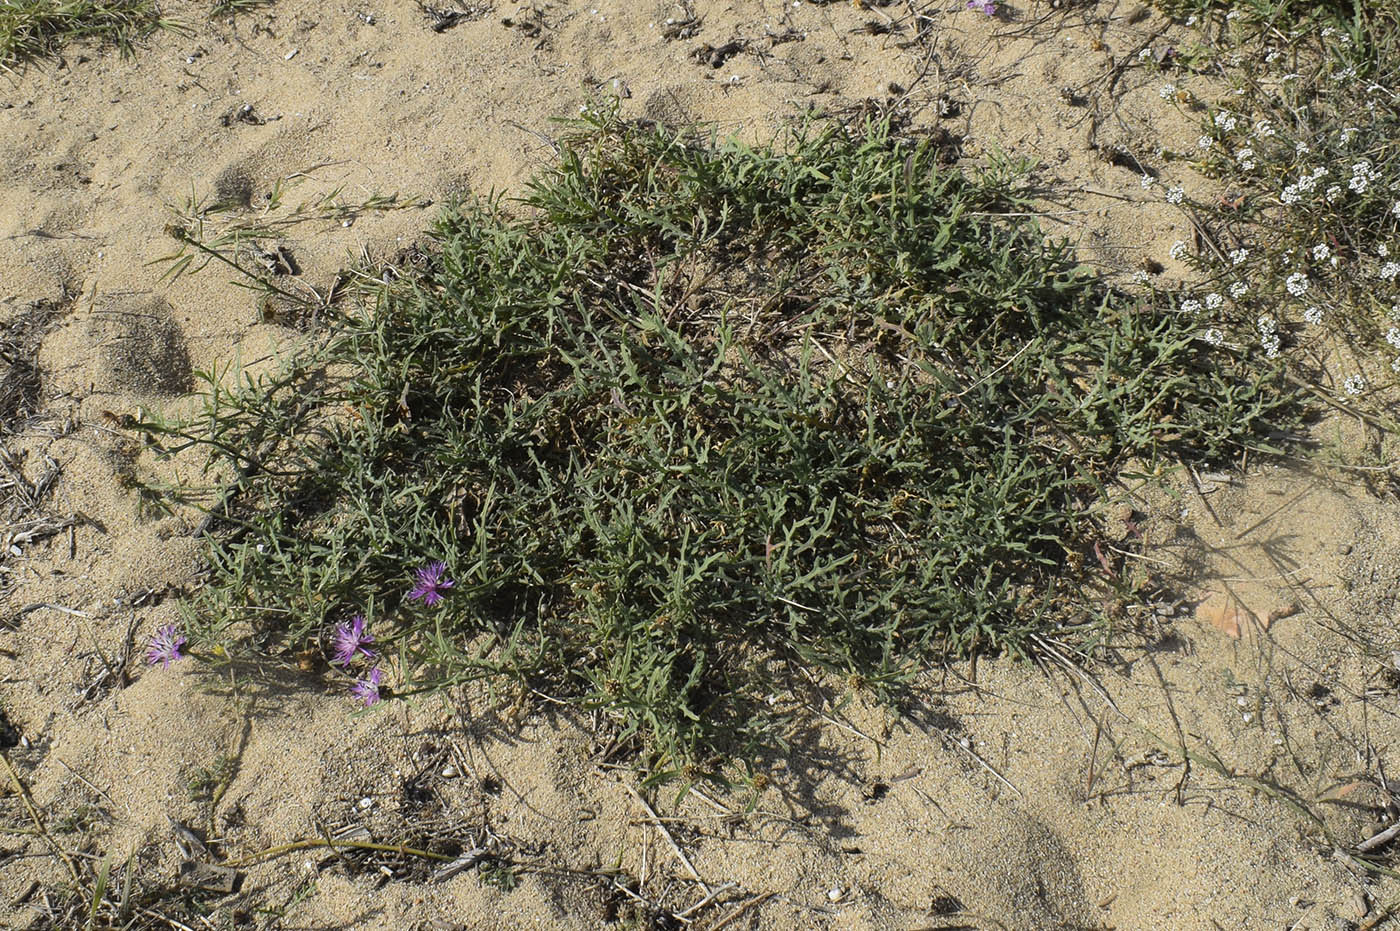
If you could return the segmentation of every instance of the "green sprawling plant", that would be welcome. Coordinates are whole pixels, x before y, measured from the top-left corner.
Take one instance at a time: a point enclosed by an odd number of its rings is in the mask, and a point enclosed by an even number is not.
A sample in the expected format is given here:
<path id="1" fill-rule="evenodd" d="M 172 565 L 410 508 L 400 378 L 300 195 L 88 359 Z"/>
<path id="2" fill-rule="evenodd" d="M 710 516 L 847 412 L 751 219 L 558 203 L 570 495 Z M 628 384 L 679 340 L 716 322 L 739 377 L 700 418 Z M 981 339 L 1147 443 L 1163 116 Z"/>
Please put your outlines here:
<path id="1" fill-rule="evenodd" d="M 233 473 L 207 587 L 188 607 L 192 639 L 300 650 L 324 640 L 329 625 L 363 612 L 396 694 L 499 676 L 606 715 L 666 773 L 718 747 L 742 755 L 781 737 L 768 710 L 806 670 L 825 670 L 889 696 L 932 658 L 981 650 L 1026 652 L 1036 635 L 1087 644 L 1107 623 L 1083 591 L 1115 584 L 1092 554 L 1102 489 L 1130 459 L 1219 458 L 1275 442 L 1297 413 L 1275 379 L 1200 341 L 1188 316 L 1108 290 L 1027 220 L 1006 167 L 972 177 L 937 164 L 932 145 L 896 138 L 887 127 L 804 129 L 783 149 L 708 142 L 594 113 L 563 140 L 562 164 L 533 183 L 517 208 L 496 199 L 466 203 L 443 214 L 422 267 L 379 292 L 378 304 L 276 379 L 212 393 L 203 441 Z M 456 585 L 431 609 L 405 599 L 413 568 L 441 559 Z"/>

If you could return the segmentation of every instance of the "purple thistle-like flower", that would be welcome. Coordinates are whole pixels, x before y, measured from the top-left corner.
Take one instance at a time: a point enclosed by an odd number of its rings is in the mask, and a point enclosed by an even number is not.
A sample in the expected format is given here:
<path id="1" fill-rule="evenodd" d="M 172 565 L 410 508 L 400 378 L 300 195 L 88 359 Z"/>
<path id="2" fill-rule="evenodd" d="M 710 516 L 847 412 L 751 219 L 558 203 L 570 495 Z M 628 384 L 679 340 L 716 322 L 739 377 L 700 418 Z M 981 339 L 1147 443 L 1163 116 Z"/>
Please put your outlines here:
<path id="1" fill-rule="evenodd" d="M 358 680 L 351 686 L 350 691 L 353 697 L 363 700 L 365 707 L 371 706 L 380 700 L 380 687 L 382 679 L 382 671 L 376 667 L 369 671 L 366 678 Z"/>
<path id="2" fill-rule="evenodd" d="M 996 12 L 996 3 L 991 0 L 967 0 L 966 7 L 969 10 L 979 11 L 989 17 L 995 16 Z"/>
<path id="3" fill-rule="evenodd" d="M 158 629 L 149 642 L 145 656 L 150 665 L 159 665 L 166 669 L 172 661 L 177 661 L 187 656 L 181 651 L 187 639 L 178 633 L 177 625 L 171 624 Z"/>
<path id="4" fill-rule="evenodd" d="M 366 658 L 373 659 L 377 653 L 365 645 L 374 642 L 374 636 L 365 632 L 365 617 L 358 613 L 348 623 L 344 622 L 336 625 L 333 643 L 334 662 L 345 667 L 351 662 L 357 652 L 363 654 Z"/>
<path id="5" fill-rule="evenodd" d="M 453 580 L 444 577 L 446 566 L 444 562 L 436 561 L 421 569 L 416 570 L 416 582 L 408 595 L 409 599 L 421 599 L 426 606 L 430 607 L 434 606 L 443 600 L 443 592 L 454 585 Z"/>

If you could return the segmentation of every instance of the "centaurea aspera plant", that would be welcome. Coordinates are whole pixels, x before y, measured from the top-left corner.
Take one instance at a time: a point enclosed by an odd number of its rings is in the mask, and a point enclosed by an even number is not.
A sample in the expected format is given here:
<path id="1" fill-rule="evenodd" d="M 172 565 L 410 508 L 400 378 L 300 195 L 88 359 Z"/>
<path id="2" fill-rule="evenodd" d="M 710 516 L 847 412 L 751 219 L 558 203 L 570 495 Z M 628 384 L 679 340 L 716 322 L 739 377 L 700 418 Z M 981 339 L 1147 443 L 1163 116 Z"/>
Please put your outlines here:
<path id="1" fill-rule="evenodd" d="M 347 667 L 358 653 L 369 659 L 374 659 L 377 654 L 367 644 L 374 642 L 374 637 L 365 630 L 366 622 L 363 614 L 356 614 L 350 621 L 338 624 L 335 630 L 332 649 L 335 663 Z"/>
<path id="2" fill-rule="evenodd" d="M 381 700 L 381 686 L 383 674 L 379 666 L 370 670 L 365 677 L 356 681 L 351 687 L 350 691 L 352 696 L 363 701 L 365 707 L 369 707 Z"/>
<path id="3" fill-rule="evenodd" d="M 455 581 L 445 576 L 446 566 L 444 562 L 435 561 L 415 571 L 416 581 L 408 595 L 409 600 L 421 600 L 426 607 L 434 607 L 444 599 L 443 592 L 453 587 Z"/>
<path id="4" fill-rule="evenodd" d="M 169 667 L 170 663 L 186 658 L 188 654 L 182 650 L 188 639 L 179 633 L 176 624 L 170 624 L 159 628 L 149 641 L 145 656 L 147 663 L 151 665 L 160 665 L 163 669 Z"/>

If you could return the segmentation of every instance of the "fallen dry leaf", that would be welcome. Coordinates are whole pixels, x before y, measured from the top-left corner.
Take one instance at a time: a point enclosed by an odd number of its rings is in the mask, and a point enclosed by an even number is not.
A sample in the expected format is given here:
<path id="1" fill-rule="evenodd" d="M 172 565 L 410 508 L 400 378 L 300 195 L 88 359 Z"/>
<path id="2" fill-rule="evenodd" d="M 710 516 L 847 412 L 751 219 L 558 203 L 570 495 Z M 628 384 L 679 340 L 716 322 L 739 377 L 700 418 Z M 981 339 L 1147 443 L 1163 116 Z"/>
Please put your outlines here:
<path id="1" fill-rule="evenodd" d="M 1259 630 L 1266 630 L 1276 621 L 1296 614 L 1301 608 L 1296 602 L 1263 611 L 1258 611 L 1243 603 L 1233 595 L 1227 593 L 1213 592 L 1195 608 L 1197 619 L 1209 624 L 1234 639 L 1238 639 L 1257 624 Z"/>
<path id="2" fill-rule="evenodd" d="M 1240 639 L 1243 630 L 1247 629 L 1252 618 L 1247 609 L 1233 596 L 1214 593 L 1196 607 L 1196 618 L 1211 625 L 1233 639 Z"/>

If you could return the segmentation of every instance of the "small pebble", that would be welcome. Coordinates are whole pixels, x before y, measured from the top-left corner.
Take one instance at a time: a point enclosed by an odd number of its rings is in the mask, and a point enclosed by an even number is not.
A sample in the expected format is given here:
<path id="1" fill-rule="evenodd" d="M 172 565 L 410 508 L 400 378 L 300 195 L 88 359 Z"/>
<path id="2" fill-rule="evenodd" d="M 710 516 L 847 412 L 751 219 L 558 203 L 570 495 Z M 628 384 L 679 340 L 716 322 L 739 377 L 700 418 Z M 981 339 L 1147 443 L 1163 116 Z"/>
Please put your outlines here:
<path id="1" fill-rule="evenodd" d="M 453 765 L 450 764 L 443 767 L 441 771 L 441 777 L 450 779 L 457 777 L 459 773 L 458 769 Z"/>
<path id="2" fill-rule="evenodd" d="M 372 799 L 368 797 L 364 797 L 358 801 L 358 808 L 361 810 L 367 810 L 372 807 L 373 803 Z"/>
<path id="3" fill-rule="evenodd" d="M 284 56 L 284 60 L 289 60 L 299 53 L 299 49 L 293 49 Z"/>
<path id="4" fill-rule="evenodd" d="M 1352 551 L 1354 547 L 1350 544 L 1342 544 L 1337 547 L 1337 553 L 1344 556 L 1349 555 Z"/>
<path id="5" fill-rule="evenodd" d="M 840 886 L 829 889 L 826 894 L 830 902 L 837 902 L 844 896 L 844 891 Z"/>

